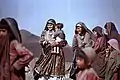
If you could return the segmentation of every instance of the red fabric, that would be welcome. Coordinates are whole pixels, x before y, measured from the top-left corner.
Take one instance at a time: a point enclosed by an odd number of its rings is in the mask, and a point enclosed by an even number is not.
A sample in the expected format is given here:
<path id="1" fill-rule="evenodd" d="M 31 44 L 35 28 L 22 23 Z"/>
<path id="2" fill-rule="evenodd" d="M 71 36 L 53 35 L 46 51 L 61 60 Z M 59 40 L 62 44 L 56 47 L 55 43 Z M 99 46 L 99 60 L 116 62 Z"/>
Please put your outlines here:
<path id="1" fill-rule="evenodd" d="M 97 53 L 103 51 L 106 46 L 106 40 L 104 36 L 102 37 L 100 37 L 96 39 L 94 45 L 94 49 L 95 49 Z"/>
<path id="2" fill-rule="evenodd" d="M 33 59 L 33 55 L 30 51 L 23 47 L 22 46 L 21 44 L 16 41 L 18 40 L 13 40 L 10 45 L 10 58 L 11 72 L 11 80 L 25 80 L 25 74 L 24 67 Z"/>
<path id="3" fill-rule="evenodd" d="M 102 80 L 96 76 L 96 75 L 92 73 L 87 75 L 87 79 L 85 80 Z"/>
<path id="4" fill-rule="evenodd" d="M 101 80 L 93 69 L 94 68 L 89 68 L 91 69 L 86 69 L 82 71 L 79 71 L 76 75 L 76 80 Z"/>

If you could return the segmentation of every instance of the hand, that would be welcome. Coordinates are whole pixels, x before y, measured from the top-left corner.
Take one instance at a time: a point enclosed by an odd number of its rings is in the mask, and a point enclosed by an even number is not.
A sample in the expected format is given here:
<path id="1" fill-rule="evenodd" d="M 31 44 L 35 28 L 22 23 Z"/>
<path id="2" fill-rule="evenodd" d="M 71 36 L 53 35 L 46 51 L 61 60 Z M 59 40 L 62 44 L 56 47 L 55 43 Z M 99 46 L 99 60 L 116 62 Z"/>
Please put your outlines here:
<path id="1" fill-rule="evenodd" d="M 57 44 L 55 41 L 51 43 L 51 46 L 56 46 Z"/>
<path id="2" fill-rule="evenodd" d="M 43 41 L 43 45 L 47 44 L 48 43 L 45 39 L 45 41 Z"/>
<path id="3" fill-rule="evenodd" d="M 14 72 L 16 70 L 14 66 L 11 66 L 10 69 L 11 72 Z"/>
<path id="4" fill-rule="evenodd" d="M 28 65 L 29 66 L 25 66 L 25 72 L 29 72 L 30 70 L 30 66 Z"/>

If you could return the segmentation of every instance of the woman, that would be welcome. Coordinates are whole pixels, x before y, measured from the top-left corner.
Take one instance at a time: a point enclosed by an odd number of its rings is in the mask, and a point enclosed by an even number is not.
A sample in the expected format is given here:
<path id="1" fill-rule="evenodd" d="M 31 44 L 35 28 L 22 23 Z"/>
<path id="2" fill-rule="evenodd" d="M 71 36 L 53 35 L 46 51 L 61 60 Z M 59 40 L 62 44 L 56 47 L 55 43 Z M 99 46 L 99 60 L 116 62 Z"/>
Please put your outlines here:
<path id="1" fill-rule="evenodd" d="M 75 34 L 73 40 L 72 49 L 73 47 L 73 54 L 78 48 L 78 46 L 81 50 L 82 49 L 86 47 L 93 47 L 93 45 L 94 41 L 93 43 L 94 37 L 93 33 L 89 30 L 83 22 L 78 22 L 80 23 L 77 23 L 75 27 L 76 27 L 75 30 Z M 75 75 L 74 76 L 75 73 L 75 69 L 76 65 L 75 60 L 76 57 L 74 56 L 77 54 L 74 54 L 73 62 L 71 71 L 70 72 L 70 77 L 75 79 L 75 76 L 74 78 Z"/>
<path id="2" fill-rule="evenodd" d="M 110 39 L 108 42 L 109 46 L 108 44 L 109 54 L 107 61 L 106 70 L 105 76 L 105 80 L 120 80 L 119 72 L 120 70 L 120 51 L 118 41 L 115 39 Z"/>
<path id="3" fill-rule="evenodd" d="M 83 48 L 88 47 L 92 47 L 93 45 L 94 35 L 93 34 L 86 26 L 83 22 L 80 22 L 76 24 L 75 34 L 73 40 L 73 45 L 72 43 L 73 48 L 73 52 L 74 51 L 76 47 Z"/>
<path id="4" fill-rule="evenodd" d="M 104 27 L 106 30 L 107 36 L 110 41 L 110 39 L 114 39 L 118 40 L 119 46 L 120 49 L 120 36 L 118 32 L 114 23 L 112 22 L 107 22 Z"/>
<path id="5" fill-rule="evenodd" d="M 105 50 L 107 46 L 107 40 L 105 34 L 103 33 L 103 29 L 99 26 L 97 26 L 92 30 L 95 36 L 94 45 L 94 47 L 93 47 L 95 50 L 97 54 L 97 56 L 93 64 L 92 65 L 95 70 L 97 73 L 99 77 L 104 79 L 105 75 L 104 77 L 105 73 L 105 59 L 106 53 L 105 55 Z"/>
<path id="6" fill-rule="evenodd" d="M 20 32 L 18 28 L 18 25 L 15 19 L 11 18 L 3 18 L 0 22 L 0 80 L 25 80 L 25 69 L 24 71 L 25 66 L 27 66 L 29 62 L 33 59 L 33 54 L 28 50 L 24 47 L 22 47 L 21 42 L 22 42 Z"/>
<path id="7" fill-rule="evenodd" d="M 56 44 L 55 40 L 53 38 L 54 33 L 55 29 L 54 28 L 56 24 L 55 20 L 53 19 L 49 19 L 47 22 L 46 26 L 42 34 L 41 33 L 41 37 L 40 44 L 41 44 L 43 49 L 43 53 L 41 54 L 39 59 L 36 63 L 35 67 L 34 76 L 35 80 L 38 80 L 39 78 L 44 79 L 51 79 L 53 76 L 53 78 L 58 77 L 64 76 L 65 72 L 65 61 L 64 54 L 62 48 L 62 47 L 66 45 L 64 44 L 59 44 L 61 43 Z M 53 51 L 54 47 L 54 46 L 58 46 L 60 48 L 59 53 Z"/>

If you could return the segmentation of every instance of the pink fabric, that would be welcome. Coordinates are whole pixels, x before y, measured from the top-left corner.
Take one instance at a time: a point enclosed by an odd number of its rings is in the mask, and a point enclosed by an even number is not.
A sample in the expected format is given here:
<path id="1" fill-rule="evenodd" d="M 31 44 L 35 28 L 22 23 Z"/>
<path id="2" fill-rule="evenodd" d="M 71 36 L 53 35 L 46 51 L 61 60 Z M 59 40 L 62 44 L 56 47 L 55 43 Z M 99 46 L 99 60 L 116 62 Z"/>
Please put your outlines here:
<path id="1" fill-rule="evenodd" d="M 29 50 L 24 47 L 21 47 L 23 46 L 19 43 L 18 42 L 17 40 L 13 40 L 10 45 L 10 58 L 11 72 L 11 80 L 25 80 L 25 73 L 24 68 L 27 64 L 28 66 L 28 64 L 33 58 L 33 53 L 29 51 Z"/>
<path id="2" fill-rule="evenodd" d="M 76 75 L 76 80 L 101 80 L 93 69 L 94 68 L 89 68 L 91 69 L 86 69 L 83 71 L 79 71 Z"/>
<path id="3" fill-rule="evenodd" d="M 115 39 L 110 39 L 108 42 L 112 47 L 118 51 L 120 51 L 119 49 L 119 45 L 117 40 Z"/>

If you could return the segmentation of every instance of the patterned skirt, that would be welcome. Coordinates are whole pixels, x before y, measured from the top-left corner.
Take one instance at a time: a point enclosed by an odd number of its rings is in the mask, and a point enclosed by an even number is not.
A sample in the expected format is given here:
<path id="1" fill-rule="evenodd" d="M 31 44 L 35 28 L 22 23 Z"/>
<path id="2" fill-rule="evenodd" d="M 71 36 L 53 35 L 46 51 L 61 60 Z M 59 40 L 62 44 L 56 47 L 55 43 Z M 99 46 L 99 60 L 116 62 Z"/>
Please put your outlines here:
<path id="1" fill-rule="evenodd" d="M 40 76 L 64 76 L 65 74 L 65 59 L 64 55 L 63 50 L 62 48 L 58 46 L 52 47 L 50 45 L 46 45 L 43 49 L 43 52 L 45 52 L 41 54 L 39 60 L 36 62 L 35 69 Z"/>

